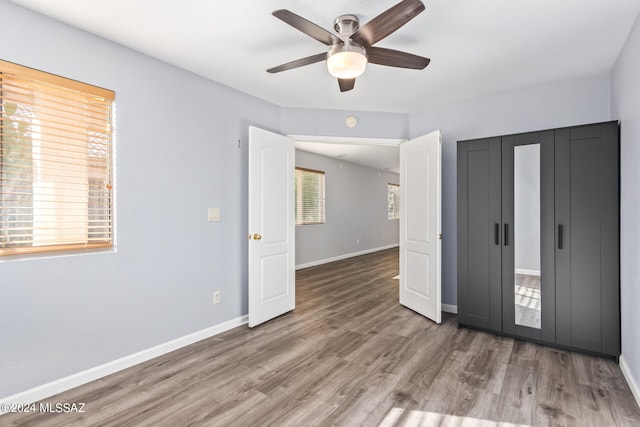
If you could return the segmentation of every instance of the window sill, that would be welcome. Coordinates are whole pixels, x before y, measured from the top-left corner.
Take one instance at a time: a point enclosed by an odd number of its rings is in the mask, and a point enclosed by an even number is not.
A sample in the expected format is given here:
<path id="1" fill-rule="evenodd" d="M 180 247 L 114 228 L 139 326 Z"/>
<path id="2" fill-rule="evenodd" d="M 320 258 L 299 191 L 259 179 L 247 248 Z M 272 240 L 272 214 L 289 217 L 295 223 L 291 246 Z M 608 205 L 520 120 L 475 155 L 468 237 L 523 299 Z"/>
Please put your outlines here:
<path id="1" fill-rule="evenodd" d="M 116 250 L 114 246 L 107 248 L 96 248 L 77 250 L 33 253 L 8 255 L 0 257 L 0 264 L 2 263 L 15 261 L 38 260 L 45 259 L 80 256 L 84 255 L 107 254 L 116 253 Z"/>

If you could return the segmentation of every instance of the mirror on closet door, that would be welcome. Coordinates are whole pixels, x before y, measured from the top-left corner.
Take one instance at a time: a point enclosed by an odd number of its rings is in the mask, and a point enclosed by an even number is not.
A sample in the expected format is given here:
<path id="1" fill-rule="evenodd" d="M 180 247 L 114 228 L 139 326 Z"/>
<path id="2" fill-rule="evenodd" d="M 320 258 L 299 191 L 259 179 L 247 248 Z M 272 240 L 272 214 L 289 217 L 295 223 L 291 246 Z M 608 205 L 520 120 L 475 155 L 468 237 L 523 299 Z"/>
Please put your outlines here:
<path id="1" fill-rule="evenodd" d="M 541 292 L 540 219 L 540 203 L 541 199 L 540 182 L 540 144 L 514 146 L 514 230 L 515 324 L 534 328 L 541 329 Z"/>

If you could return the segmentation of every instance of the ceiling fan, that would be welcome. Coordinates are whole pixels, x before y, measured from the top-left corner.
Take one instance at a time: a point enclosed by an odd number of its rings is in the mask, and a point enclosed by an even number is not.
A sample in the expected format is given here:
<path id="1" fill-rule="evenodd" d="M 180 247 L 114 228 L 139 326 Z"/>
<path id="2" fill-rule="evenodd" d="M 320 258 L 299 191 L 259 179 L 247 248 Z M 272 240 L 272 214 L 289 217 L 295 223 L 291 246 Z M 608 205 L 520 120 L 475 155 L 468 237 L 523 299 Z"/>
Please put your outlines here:
<path id="1" fill-rule="evenodd" d="M 286 9 L 275 10 L 272 14 L 286 23 L 330 47 L 328 51 L 282 64 L 267 70 L 270 74 L 292 69 L 326 60 L 329 73 L 337 78 L 341 92 L 352 90 L 355 85 L 355 79 L 363 73 L 368 63 L 410 69 L 423 69 L 429 64 L 430 59 L 405 52 L 373 46 L 377 42 L 390 35 L 423 11 L 425 7 L 421 0 L 403 0 L 360 27 L 358 18 L 354 15 L 343 15 L 335 19 L 334 28 L 339 35 L 334 34 Z"/>

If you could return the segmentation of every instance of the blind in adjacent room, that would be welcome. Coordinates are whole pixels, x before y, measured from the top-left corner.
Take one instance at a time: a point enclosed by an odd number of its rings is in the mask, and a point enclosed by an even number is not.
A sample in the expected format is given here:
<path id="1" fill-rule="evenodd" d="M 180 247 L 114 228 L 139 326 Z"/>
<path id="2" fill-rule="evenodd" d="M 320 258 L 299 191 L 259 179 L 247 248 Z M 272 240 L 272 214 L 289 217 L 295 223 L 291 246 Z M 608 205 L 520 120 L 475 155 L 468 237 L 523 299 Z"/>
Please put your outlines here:
<path id="1" fill-rule="evenodd" d="M 300 168 L 296 168 L 295 173 L 296 196 L 295 199 L 295 221 L 296 225 L 314 224 L 320 224 L 325 222 L 325 191 L 324 180 L 325 176 L 324 172 Z"/>
<path id="2" fill-rule="evenodd" d="M 113 135 L 112 114 L 115 95 L 112 91 L 0 60 L 0 255 L 6 255 L 91 248 L 107 248 L 113 246 L 112 143 Z"/>
<path id="3" fill-rule="evenodd" d="M 399 212 L 400 203 L 399 201 L 400 189 L 399 185 L 388 183 L 388 197 L 387 201 L 388 207 L 388 220 L 396 219 L 400 219 L 400 210 Z"/>

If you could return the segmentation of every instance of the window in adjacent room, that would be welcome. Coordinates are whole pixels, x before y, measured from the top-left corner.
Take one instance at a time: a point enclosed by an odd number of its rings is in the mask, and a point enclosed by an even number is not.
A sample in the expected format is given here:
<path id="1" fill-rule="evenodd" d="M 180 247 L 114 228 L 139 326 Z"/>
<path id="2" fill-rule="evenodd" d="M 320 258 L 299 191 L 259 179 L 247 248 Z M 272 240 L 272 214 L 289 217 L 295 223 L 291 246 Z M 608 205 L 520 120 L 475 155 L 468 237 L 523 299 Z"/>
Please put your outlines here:
<path id="1" fill-rule="evenodd" d="M 111 248 L 113 244 L 113 203 L 112 177 L 113 103 L 116 95 L 112 91 L 0 60 L 0 256 L 96 248 Z"/>
<path id="2" fill-rule="evenodd" d="M 295 185 L 296 189 L 295 200 L 295 225 L 318 224 L 325 223 L 325 174 L 321 171 L 299 168 L 295 168 Z"/>
<path id="3" fill-rule="evenodd" d="M 399 185 L 388 183 L 388 197 L 387 201 L 388 209 L 388 220 L 396 219 L 400 219 L 399 207 L 400 209 L 399 195 L 400 189 Z"/>

